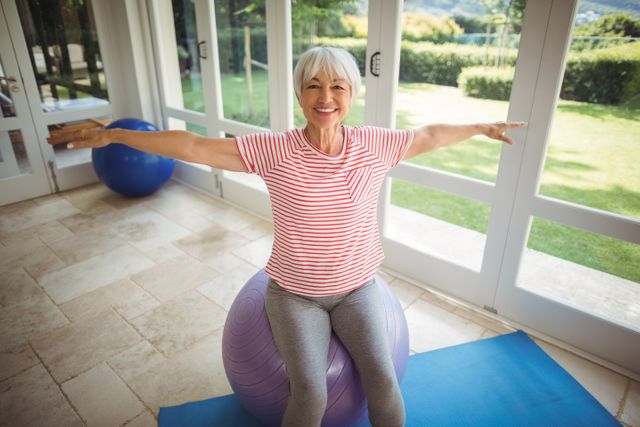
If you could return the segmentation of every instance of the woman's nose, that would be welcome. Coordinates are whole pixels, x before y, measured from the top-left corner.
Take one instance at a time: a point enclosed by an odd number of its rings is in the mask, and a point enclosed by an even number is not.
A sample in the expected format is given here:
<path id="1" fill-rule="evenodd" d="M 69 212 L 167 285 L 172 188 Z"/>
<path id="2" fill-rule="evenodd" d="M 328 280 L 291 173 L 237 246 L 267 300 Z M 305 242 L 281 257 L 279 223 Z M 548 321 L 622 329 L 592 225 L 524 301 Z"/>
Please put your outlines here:
<path id="1" fill-rule="evenodd" d="M 327 88 L 325 88 L 320 91 L 320 100 L 324 102 L 332 100 L 331 99 L 331 91 Z"/>

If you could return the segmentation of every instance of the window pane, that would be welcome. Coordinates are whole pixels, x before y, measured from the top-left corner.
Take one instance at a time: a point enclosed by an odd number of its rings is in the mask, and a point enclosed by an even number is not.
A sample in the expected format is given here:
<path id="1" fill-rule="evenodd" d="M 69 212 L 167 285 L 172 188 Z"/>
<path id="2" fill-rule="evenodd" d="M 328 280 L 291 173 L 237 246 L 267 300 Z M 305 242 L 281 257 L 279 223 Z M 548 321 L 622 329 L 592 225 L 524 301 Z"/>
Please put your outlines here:
<path id="1" fill-rule="evenodd" d="M 396 179 L 392 179 L 391 204 L 387 212 L 385 235 L 410 247 L 463 265 L 480 272 L 483 256 L 490 208 L 487 204 Z"/>
<path id="2" fill-rule="evenodd" d="M 264 3 L 256 3 L 252 6 L 246 6 L 230 1 L 216 1 L 215 6 L 222 91 L 223 109 L 224 117 L 242 122 L 264 127 L 270 127 L 269 110 L 267 41 Z"/>
<path id="3" fill-rule="evenodd" d="M 431 7 L 422 2 L 405 1 L 403 15 L 401 55 L 396 117 L 398 128 L 413 128 L 432 123 L 462 123 L 506 120 L 514 65 L 517 56 L 525 2 L 490 1 L 486 2 L 459 2 L 455 8 L 442 1 L 437 7 Z M 408 161 L 487 181 L 494 182 L 497 174 L 501 145 L 483 138 L 474 138 L 470 142 L 438 152 L 424 154 Z"/>
<path id="4" fill-rule="evenodd" d="M 589 23 L 580 12 L 574 25 L 560 97 L 554 117 L 539 193 L 543 195 L 636 218 L 640 218 L 640 127 L 640 39 L 631 35 L 632 26 L 624 24 L 635 22 L 636 29 L 640 27 L 640 20 L 618 13 L 605 15 Z"/>
<path id="5" fill-rule="evenodd" d="M 631 325 L 635 329 L 640 330 L 640 257 L 640 245 L 631 243 L 534 217 L 526 249 L 522 261 L 518 281 L 519 286 L 558 301 L 604 317 L 611 320 Z"/>
<path id="6" fill-rule="evenodd" d="M 36 2 L 24 0 L 16 0 L 31 62 L 38 85 L 43 110 L 47 112 L 94 106 L 107 104 L 109 100 L 106 81 L 95 26 L 94 17 L 90 1 L 78 2 Z"/>
<path id="7" fill-rule="evenodd" d="M 195 111 L 204 112 L 204 101 L 202 87 L 202 78 L 200 70 L 198 47 L 198 42 L 195 12 L 195 6 L 193 0 L 172 0 L 176 42 L 176 53 L 181 85 L 182 98 L 169 97 L 168 100 L 172 107 L 181 108 Z M 181 105 L 172 105 L 179 101 Z"/>
<path id="8" fill-rule="evenodd" d="M 32 171 L 28 157 L 25 149 L 24 140 L 22 134 L 19 130 L 12 130 L 10 131 L 0 131 L 0 179 L 8 178 L 31 173 Z"/>
<path id="9" fill-rule="evenodd" d="M 356 59 L 363 77 L 365 73 L 365 59 L 368 25 L 368 0 L 354 1 L 325 2 L 324 7 L 312 2 L 297 1 L 292 3 L 292 20 L 293 60 L 295 65 L 301 54 L 311 47 L 319 45 L 341 47 L 349 51 Z M 345 124 L 356 125 L 364 123 L 365 82 L 363 78 L 360 91 L 344 121 Z M 296 99 L 294 99 L 294 123 L 296 127 L 302 127 L 307 123 Z"/>

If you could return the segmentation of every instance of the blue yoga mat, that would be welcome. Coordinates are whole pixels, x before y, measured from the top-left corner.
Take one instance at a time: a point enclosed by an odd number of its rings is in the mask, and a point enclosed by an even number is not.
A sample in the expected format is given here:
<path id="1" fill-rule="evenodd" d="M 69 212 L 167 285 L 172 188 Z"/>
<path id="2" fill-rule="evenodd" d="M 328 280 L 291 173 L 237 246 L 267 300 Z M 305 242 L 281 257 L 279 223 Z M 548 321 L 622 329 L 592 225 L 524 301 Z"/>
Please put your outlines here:
<path id="1" fill-rule="evenodd" d="M 401 388 L 407 412 L 407 427 L 424 426 L 564 426 L 616 426 L 620 425 L 595 398 L 521 331 L 509 334 L 410 356 Z M 159 427 L 263 427 L 260 423 L 244 410 L 234 394 L 160 409 Z"/>

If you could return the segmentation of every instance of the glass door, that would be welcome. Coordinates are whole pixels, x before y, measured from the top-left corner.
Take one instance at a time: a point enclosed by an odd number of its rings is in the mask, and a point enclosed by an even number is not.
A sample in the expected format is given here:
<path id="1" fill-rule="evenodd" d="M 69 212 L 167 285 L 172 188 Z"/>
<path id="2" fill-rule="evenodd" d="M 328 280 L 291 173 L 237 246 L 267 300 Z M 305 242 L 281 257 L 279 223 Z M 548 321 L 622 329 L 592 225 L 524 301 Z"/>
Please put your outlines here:
<path id="1" fill-rule="evenodd" d="M 640 372 L 640 186 L 640 154 L 638 143 L 640 132 L 639 86 L 633 82 L 639 77 L 640 39 L 626 32 L 624 22 L 639 22 L 628 9 L 588 19 L 589 4 L 585 1 L 553 2 L 548 13 L 548 22 L 542 62 L 534 79 L 539 82 L 520 168 L 520 177 L 517 187 L 496 301 L 498 312 L 523 324 L 601 357 L 636 373 Z M 613 27 L 619 27 L 619 33 L 610 32 Z"/>
<path id="2" fill-rule="evenodd" d="M 47 144 L 47 138 L 57 132 L 63 131 L 71 126 L 96 126 L 110 119 L 113 113 L 113 107 L 108 93 L 107 75 L 101 42 L 105 37 L 99 37 L 98 26 L 105 33 L 109 26 L 103 17 L 96 17 L 91 1 L 75 2 L 52 1 L 39 3 L 26 0 L 3 0 L 2 4 L 16 59 L 21 72 L 25 91 L 40 150 L 51 173 L 53 191 L 63 190 L 97 181 L 91 163 L 91 149 L 68 151 L 63 145 L 51 146 Z"/>
<path id="3" fill-rule="evenodd" d="M 384 239 L 387 266 L 493 312 L 493 299 L 501 257 L 500 241 L 504 240 L 506 228 L 498 219 L 508 207 L 499 204 L 508 189 L 498 178 L 501 160 L 518 149 L 481 137 L 477 137 L 453 146 L 420 155 L 402 163 L 391 171 L 383 208 Z M 492 1 L 460 3 L 455 7 L 438 6 L 405 1 L 402 8 L 401 41 L 399 48 L 399 74 L 394 84 L 396 91 L 395 110 L 391 112 L 398 128 L 416 128 L 433 123 L 472 123 L 509 120 L 527 120 L 527 113 L 520 114 L 514 106 L 528 103 L 526 96 L 513 97 L 515 66 L 520 62 L 521 38 L 525 2 Z M 517 141 L 522 132 L 509 133 Z"/>
<path id="4" fill-rule="evenodd" d="M 16 61 L 5 15 L 2 11 L 0 15 L 0 104 L 1 108 L 0 121 L 0 206 L 50 193 L 50 188 L 46 166 L 43 160 L 24 89 L 23 79 Z"/>

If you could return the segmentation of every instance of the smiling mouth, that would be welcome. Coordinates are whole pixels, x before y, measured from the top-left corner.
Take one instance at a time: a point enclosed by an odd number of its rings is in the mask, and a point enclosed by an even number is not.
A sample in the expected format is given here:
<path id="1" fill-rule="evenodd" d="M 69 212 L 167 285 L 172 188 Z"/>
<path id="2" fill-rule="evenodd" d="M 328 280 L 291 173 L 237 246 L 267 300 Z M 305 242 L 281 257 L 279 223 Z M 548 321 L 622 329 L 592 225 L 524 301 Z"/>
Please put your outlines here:
<path id="1" fill-rule="evenodd" d="M 333 108 L 315 108 L 315 110 L 321 113 L 329 113 L 337 111 L 337 109 Z"/>

